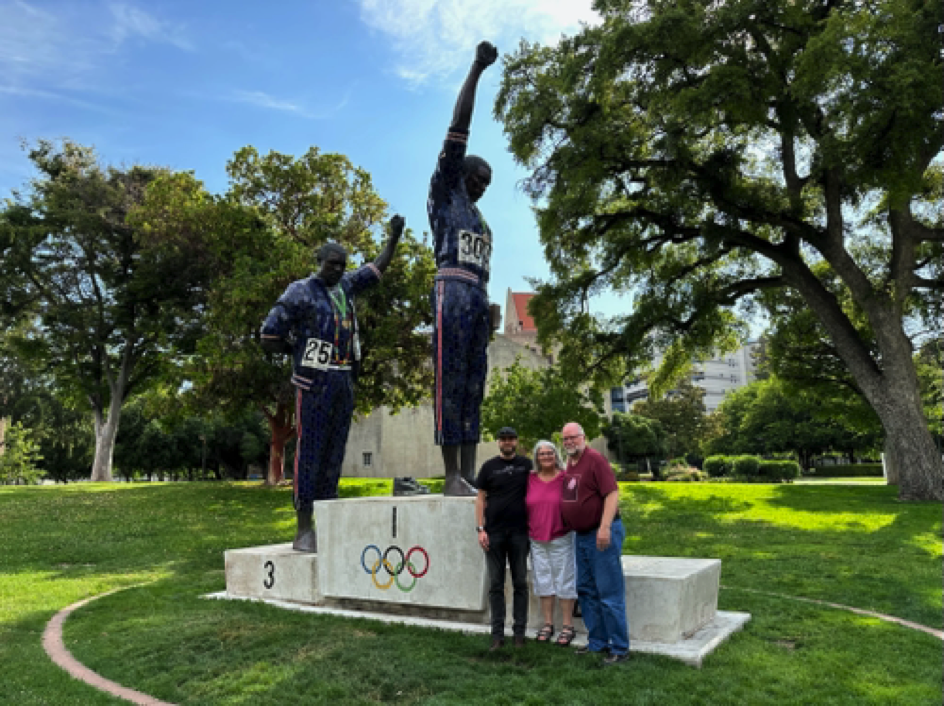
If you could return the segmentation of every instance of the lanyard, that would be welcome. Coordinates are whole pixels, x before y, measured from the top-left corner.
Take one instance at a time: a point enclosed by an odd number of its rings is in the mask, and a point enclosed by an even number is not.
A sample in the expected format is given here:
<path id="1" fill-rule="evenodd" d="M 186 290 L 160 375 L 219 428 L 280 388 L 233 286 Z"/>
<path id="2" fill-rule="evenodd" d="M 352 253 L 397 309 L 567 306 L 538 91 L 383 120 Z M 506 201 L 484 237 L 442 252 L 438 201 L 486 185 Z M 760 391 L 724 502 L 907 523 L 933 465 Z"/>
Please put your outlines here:
<path id="1" fill-rule="evenodd" d="M 347 298 L 343 290 L 339 285 L 336 289 L 340 294 L 339 298 L 335 296 L 335 290 L 328 290 L 329 297 L 332 303 L 332 308 L 334 311 L 335 324 L 334 337 L 334 348 L 338 363 L 348 363 L 347 359 L 342 360 L 340 345 L 340 331 L 342 327 L 342 322 L 347 319 Z"/>

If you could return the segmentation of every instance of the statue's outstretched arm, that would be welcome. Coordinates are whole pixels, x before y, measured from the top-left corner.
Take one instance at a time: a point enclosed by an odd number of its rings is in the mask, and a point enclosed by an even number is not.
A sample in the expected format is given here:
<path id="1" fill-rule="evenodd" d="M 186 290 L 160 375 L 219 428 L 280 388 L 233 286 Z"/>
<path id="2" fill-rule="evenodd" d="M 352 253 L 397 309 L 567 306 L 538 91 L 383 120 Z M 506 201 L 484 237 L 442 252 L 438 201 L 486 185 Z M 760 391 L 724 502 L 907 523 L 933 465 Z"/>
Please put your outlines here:
<path id="1" fill-rule="evenodd" d="M 384 248 L 373 263 L 381 273 L 385 271 L 392 259 L 405 225 L 405 219 L 398 214 L 393 216 L 389 222 L 388 226 L 389 236 Z"/>
<path id="2" fill-rule="evenodd" d="M 459 94 L 455 108 L 450 130 L 464 133 L 468 133 L 474 106 L 475 93 L 480 75 L 485 69 L 496 61 L 498 53 L 496 48 L 490 42 L 484 41 L 477 46 L 475 58 Z"/>

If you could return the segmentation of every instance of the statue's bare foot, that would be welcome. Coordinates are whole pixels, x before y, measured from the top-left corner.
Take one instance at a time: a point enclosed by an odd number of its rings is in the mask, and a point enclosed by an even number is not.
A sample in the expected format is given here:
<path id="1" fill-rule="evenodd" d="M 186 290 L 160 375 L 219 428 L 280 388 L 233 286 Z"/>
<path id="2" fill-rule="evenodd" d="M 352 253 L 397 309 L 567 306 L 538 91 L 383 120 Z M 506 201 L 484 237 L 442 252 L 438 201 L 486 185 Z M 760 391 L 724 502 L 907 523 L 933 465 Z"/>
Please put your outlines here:
<path id="1" fill-rule="evenodd" d="M 309 553 L 317 553 L 317 537 L 315 533 L 311 528 L 306 530 L 299 530 L 293 543 L 293 549 L 297 551 Z"/>
<path id="2" fill-rule="evenodd" d="M 444 484 L 443 489 L 443 495 L 451 497 L 472 497 L 477 495 L 477 490 L 464 479 L 456 473 L 456 476 L 447 479 Z"/>

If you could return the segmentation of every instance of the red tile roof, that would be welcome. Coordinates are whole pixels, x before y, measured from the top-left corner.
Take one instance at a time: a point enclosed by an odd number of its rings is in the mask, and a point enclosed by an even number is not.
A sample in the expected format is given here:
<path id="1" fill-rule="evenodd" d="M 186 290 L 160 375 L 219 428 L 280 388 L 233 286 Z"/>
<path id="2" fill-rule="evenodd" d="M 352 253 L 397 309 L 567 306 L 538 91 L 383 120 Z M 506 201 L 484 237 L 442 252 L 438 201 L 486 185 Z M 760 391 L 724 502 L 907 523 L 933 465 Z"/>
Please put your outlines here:
<path id="1" fill-rule="evenodd" d="M 534 293 L 512 293 L 515 308 L 518 316 L 518 320 L 522 322 L 522 331 L 536 331 L 536 326 L 533 318 L 529 315 L 527 306 L 529 301 L 535 296 Z M 516 327 L 518 321 L 512 322 Z"/>

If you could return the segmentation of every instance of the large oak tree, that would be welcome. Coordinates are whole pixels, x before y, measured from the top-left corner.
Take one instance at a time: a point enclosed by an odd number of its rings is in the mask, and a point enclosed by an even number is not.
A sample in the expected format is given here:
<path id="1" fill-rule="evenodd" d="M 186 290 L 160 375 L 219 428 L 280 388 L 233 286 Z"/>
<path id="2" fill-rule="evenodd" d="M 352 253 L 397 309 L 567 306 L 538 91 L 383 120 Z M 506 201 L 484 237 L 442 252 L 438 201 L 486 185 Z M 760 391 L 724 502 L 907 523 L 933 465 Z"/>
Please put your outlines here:
<path id="1" fill-rule="evenodd" d="M 941 263 L 944 234 L 941 194 L 944 86 L 941 39 L 944 5 L 938 0 L 650 0 L 596 0 L 603 22 L 551 47 L 524 44 L 507 60 L 496 108 L 517 158 L 534 171 L 525 186 L 536 201 L 541 235 L 553 276 L 531 304 L 544 340 L 562 339 L 564 370 L 604 381 L 647 360 L 655 348 L 666 348 L 664 374 L 730 340 L 739 309 L 774 289 L 795 291 L 818 318 L 856 384 L 883 423 L 903 499 L 944 499 L 944 468 L 923 412 L 905 317 L 925 311 L 915 301 L 944 292 Z M 586 312 L 587 296 L 606 288 L 633 294 L 632 311 L 609 321 L 598 321 Z M 857 327 L 815 267 L 823 263 L 844 286 L 867 325 Z"/>

